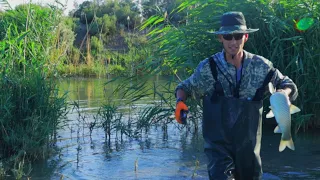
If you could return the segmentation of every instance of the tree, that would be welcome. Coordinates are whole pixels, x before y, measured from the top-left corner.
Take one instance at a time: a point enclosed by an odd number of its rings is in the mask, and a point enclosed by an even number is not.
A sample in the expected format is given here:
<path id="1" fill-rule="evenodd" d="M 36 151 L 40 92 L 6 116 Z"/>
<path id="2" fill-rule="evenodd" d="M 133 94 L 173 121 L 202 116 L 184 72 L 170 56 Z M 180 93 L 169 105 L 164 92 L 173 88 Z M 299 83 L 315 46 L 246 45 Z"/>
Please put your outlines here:
<path id="1" fill-rule="evenodd" d="M 127 22 L 127 17 L 129 16 L 131 20 L 129 23 L 130 27 L 133 28 L 138 25 L 139 25 L 141 20 L 140 13 L 141 13 L 136 3 L 134 3 L 130 0 L 120 1 L 115 0 L 115 1 L 108 0 L 103 4 L 86 1 L 79 5 L 79 9 L 75 11 L 74 16 L 80 18 L 81 23 L 86 24 L 84 23 L 89 23 L 93 22 L 96 18 L 100 18 L 106 16 L 104 15 L 112 16 L 116 16 L 116 24 L 119 25 L 127 25 L 128 21 Z"/>

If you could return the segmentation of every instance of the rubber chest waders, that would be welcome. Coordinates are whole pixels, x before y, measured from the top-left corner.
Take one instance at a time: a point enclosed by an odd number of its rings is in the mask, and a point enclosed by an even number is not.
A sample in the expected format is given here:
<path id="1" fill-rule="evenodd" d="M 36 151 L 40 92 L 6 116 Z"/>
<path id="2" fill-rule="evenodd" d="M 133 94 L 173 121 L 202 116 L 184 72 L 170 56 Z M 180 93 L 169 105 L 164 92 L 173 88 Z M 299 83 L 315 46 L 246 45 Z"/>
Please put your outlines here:
<path id="1" fill-rule="evenodd" d="M 208 167 L 209 178 L 215 180 L 235 179 L 238 180 L 250 180 L 261 179 L 262 175 L 262 171 L 260 153 L 262 129 L 262 113 L 263 107 L 262 100 L 266 86 L 271 79 L 274 73 L 274 69 L 272 69 L 265 79 L 262 87 L 258 89 L 252 101 L 243 100 L 233 97 L 224 97 L 222 86 L 217 79 L 217 68 L 212 56 L 209 61 L 213 76 L 216 81 L 215 86 L 215 90 L 212 96 L 204 96 L 203 101 L 203 135 L 205 142 L 205 153 L 209 159 Z"/>

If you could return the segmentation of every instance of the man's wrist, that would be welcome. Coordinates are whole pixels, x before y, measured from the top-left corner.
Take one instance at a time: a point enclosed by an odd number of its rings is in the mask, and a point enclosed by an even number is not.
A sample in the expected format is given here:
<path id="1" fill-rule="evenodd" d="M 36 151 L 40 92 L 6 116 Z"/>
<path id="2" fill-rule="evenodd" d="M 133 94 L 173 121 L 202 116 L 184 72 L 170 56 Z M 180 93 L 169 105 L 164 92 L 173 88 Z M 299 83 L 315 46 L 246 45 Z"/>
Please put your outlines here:
<path id="1" fill-rule="evenodd" d="M 178 99 L 177 97 L 176 103 L 180 102 L 180 101 L 184 102 L 184 100 L 183 99 L 179 97 Z"/>
<path id="2" fill-rule="evenodd" d="M 291 94 L 292 90 L 289 88 L 284 88 L 286 89 L 280 89 L 276 90 L 279 92 L 283 92 L 287 94 L 285 95 L 289 95 L 288 96 Z"/>

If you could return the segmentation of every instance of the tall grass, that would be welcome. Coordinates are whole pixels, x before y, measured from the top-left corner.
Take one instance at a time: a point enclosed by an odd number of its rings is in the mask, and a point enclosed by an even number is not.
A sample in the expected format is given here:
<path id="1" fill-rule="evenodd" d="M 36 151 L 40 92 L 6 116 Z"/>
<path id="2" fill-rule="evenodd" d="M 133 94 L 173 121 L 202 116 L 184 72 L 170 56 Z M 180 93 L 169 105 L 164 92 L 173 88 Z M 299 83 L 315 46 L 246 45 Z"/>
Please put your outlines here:
<path id="1" fill-rule="evenodd" d="M 59 123 L 59 119 L 63 114 L 65 110 L 61 108 L 65 106 L 64 98 L 57 97 L 58 92 L 53 81 L 44 79 L 39 72 L 31 72 L 27 69 L 26 74 L 26 78 L 21 78 L 22 75 L 12 74 L 14 75 L 8 74 L 1 78 L 0 85 L 3 91 L 0 95 L 1 103 L 0 110 L 1 133 L 0 133 L 2 149 L 2 153 L 6 158 L 21 151 L 25 151 L 27 155 L 33 158 L 40 158 L 50 150 L 48 146 L 50 141 L 50 137 L 53 138 L 56 129 Z"/>
<path id="2" fill-rule="evenodd" d="M 178 27 L 168 23 L 169 20 L 161 15 L 151 17 L 141 28 L 149 30 L 150 45 L 154 50 L 152 54 L 143 65 L 147 71 L 157 74 L 162 71 L 168 71 L 174 74 L 176 80 L 170 82 L 174 86 L 178 82 L 188 77 L 201 60 L 217 52 L 222 50 L 222 46 L 217 40 L 216 36 L 208 33 L 208 31 L 218 30 L 220 25 L 220 18 L 223 13 L 229 11 L 242 11 L 246 17 L 248 28 L 260 28 L 258 32 L 249 35 L 249 40 L 246 44 L 245 48 L 247 51 L 261 55 L 271 60 L 276 68 L 294 80 L 298 87 L 299 91 L 299 95 L 298 99 L 295 103 L 303 110 L 300 114 L 294 117 L 294 121 L 296 132 L 301 128 L 305 130 L 309 127 L 319 127 L 320 123 L 319 102 L 319 90 L 320 86 L 319 81 L 320 77 L 317 71 L 320 65 L 318 62 L 320 45 L 319 43 L 319 12 L 320 2 L 316 1 L 305 1 L 301 0 L 293 1 L 280 0 L 276 1 L 269 0 L 257 1 L 245 0 L 247 1 L 228 0 L 212 1 L 202 0 L 198 1 L 186 0 L 174 12 L 184 11 L 188 11 L 189 16 L 185 17 L 188 23 Z M 316 21 L 310 28 L 304 31 L 298 31 L 295 27 L 295 22 L 305 17 L 312 18 Z"/>
<path id="3" fill-rule="evenodd" d="M 165 132 L 167 130 L 166 125 L 172 121 L 172 117 L 168 117 L 173 114 L 173 107 L 163 106 L 165 103 L 159 100 L 158 96 L 152 92 L 159 87 L 153 82 L 145 83 L 143 79 L 121 78 L 119 79 L 113 79 L 112 82 L 107 83 L 106 86 L 115 81 L 120 84 L 113 89 L 109 86 L 108 91 L 112 91 L 112 93 L 107 93 L 105 97 L 106 101 L 96 114 L 95 118 L 97 119 L 98 125 L 104 129 L 106 142 L 110 143 L 113 137 L 122 141 L 125 137 L 132 138 L 140 138 L 147 134 L 151 127 L 160 125 Z M 147 103 L 142 99 L 151 99 Z"/>
<path id="4" fill-rule="evenodd" d="M 320 77 L 316 70 L 320 68 L 319 59 L 319 50 L 320 46 L 319 42 L 320 38 L 319 33 L 320 26 L 318 18 L 320 11 L 320 5 L 319 1 L 279 1 L 279 3 L 271 4 L 268 7 L 266 3 L 260 5 L 262 11 L 260 17 L 255 21 L 251 21 L 251 24 L 260 28 L 260 32 L 258 32 L 248 46 L 251 50 L 269 58 L 280 71 L 292 78 L 297 84 L 299 91 L 299 96 L 296 104 L 302 108 L 302 113 L 294 116 L 294 122 L 297 132 L 301 126 L 304 131 L 310 127 L 320 127 L 319 96 L 320 95 L 318 90 L 320 87 L 319 81 Z M 304 18 L 312 18 L 316 21 L 310 28 L 305 31 L 300 31 L 296 29 L 295 23 Z M 258 26 L 257 20 L 263 21 L 263 19 L 267 19 L 266 23 L 261 24 Z M 262 40 L 268 40 L 267 42 Z"/>
<path id="5" fill-rule="evenodd" d="M 9 10 L 1 14 L 2 21 L 0 23 L 1 34 L 0 49 L 0 85 L 1 89 L 0 98 L 0 153 L 2 161 L 9 164 L 8 168 L 13 168 L 14 175 L 19 179 L 26 174 L 22 172 L 26 162 L 44 158 L 48 156 L 52 149 L 51 145 L 55 137 L 56 130 L 61 124 L 66 111 L 65 95 L 59 96 L 58 91 L 54 77 L 56 64 L 53 62 L 51 51 L 60 47 L 55 43 L 56 37 L 54 32 L 57 28 L 58 20 L 61 13 L 58 9 L 44 8 L 40 6 L 32 5 L 23 5 L 14 10 Z M 15 165 L 10 167 L 14 161 Z"/>

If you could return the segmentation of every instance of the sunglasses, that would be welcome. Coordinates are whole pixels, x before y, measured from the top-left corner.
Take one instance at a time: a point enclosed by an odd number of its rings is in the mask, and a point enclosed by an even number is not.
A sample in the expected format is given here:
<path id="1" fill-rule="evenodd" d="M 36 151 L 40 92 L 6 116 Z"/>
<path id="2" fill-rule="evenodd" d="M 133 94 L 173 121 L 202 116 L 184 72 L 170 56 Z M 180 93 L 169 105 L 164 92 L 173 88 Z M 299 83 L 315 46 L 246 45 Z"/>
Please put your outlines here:
<path id="1" fill-rule="evenodd" d="M 223 34 L 223 37 L 224 39 L 229 41 L 233 39 L 233 36 L 235 40 L 239 40 L 242 39 L 242 38 L 244 34 L 240 33 L 236 33 L 238 34 Z"/>

